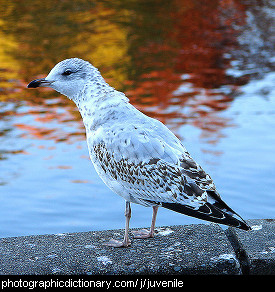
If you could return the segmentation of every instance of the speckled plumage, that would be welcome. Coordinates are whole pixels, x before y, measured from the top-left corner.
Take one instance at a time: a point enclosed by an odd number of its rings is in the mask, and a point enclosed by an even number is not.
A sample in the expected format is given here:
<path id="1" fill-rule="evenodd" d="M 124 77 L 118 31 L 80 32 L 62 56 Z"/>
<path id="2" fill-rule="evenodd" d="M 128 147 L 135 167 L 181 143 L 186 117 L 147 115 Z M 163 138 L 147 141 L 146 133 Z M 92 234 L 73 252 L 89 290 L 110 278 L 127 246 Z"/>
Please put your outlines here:
<path id="1" fill-rule="evenodd" d="M 87 62 L 76 58 L 62 61 L 56 65 L 42 83 L 44 87 L 48 86 L 66 95 L 75 102 L 82 116 L 86 131 L 90 157 L 98 174 L 109 188 L 129 202 L 137 203 L 146 206 L 162 206 L 192 216 L 245 229 L 249 229 L 248 225 L 229 207 L 222 201 L 210 176 L 196 163 L 176 136 L 162 123 L 143 114 L 130 104 L 128 98 L 122 93 L 109 86 L 102 77 L 97 69 Z M 71 70 L 72 74 L 64 75 L 65 70 Z M 35 83 L 30 83 L 30 87 L 39 87 Z"/>

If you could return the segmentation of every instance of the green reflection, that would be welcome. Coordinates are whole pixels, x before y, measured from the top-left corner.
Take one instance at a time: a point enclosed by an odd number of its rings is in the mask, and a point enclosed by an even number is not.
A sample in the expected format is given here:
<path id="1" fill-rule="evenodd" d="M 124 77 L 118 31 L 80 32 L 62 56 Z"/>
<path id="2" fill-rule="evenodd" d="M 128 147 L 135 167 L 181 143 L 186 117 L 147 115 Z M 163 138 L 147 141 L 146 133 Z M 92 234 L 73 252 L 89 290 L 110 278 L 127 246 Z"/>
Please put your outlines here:
<path id="1" fill-rule="evenodd" d="M 238 40 L 241 30 L 245 24 L 245 15 L 247 7 L 239 1 L 197 0 L 174 0 L 170 1 L 152 0 L 135 0 L 97 1 L 79 0 L 47 1 L 25 0 L 6 1 L 0 0 L 0 50 L 1 72 L 0 87 L 2 91 L 0 101 L 27 102 L 29 106 L 44 105 L 44 110 L 48 109 L 47 98 L 56 99 L 55 107 L 67 107 L 69 114 L 79 121 L 80 117 L 76 112 L 72 103 L 54 92 L 25 90 L 26 84 L 34 78 L 46 75 L 58 61 L 71 57 L 78 57 L 88 60 L 101 70 L 103 75 L 112 86 L 126 93 L 134 104 L 145 112 L 167 123 L 174 123 L 175 128 L 187 122 L 213 133 L 213 128 L 210 124 L 220 125 L 217 130 L 226 126 L 227 120 L 220 117 L 216 117 L 211 114 L 226 109 L 232 100 L 233 86 L 245 84 L 250 78 L 246 75 L 233 78 L 227 75 L 227 69 L 231 67 L 231 56 L 233 51 L 240 51 Z M 207 125 L 201 125 L 201 119 L 205 120 Z M 226 95 L 221 87 L 227 86 Z M 183 115 L 182 108 L 187 109 Z"/>
<path id="2" fill-rule="evenodd" d="M 214 87 L 224 83 L 224 75 L 222 71 L 226 65 L 222 57 L 225 49 L 220 47 L 220 43 L 234 38 L 234 31 L 227 33 L 218 17 L 220 6 L 220 1 L 209 1 L 206 6 L 203 1 L 162 1 L 158 0 L 142 1 L 99 1 L 95 2 L 86 0 L 70 1 L 29 1 L 1 1 L 1 30 L 0 41 L 5 44 L 0 52 L 0 60 L 6 60 L 1 67 L 6 69 L 11 67 L 16 79 L 27 81 L 29 77 L 47 73 L 60 60 L 74 56 L 89 60 L 99 68 L 112 85 L 119 89 L 124 89 L 138 79 L 139 83 L 143 81 L 144 75 L 154 72 L 162 72 L 170 68 L 173 72 L 178 74 L 178 81 L 183 73 L 196 73 L 199 81 L 202 76 L 201 71 L 205 68 L 213 70 L 207 76 L 211 82 L 207 86 L 215 81 Z M 243 15 L 241 12 L 231 21 L 239 21 Z M 175 81 L 175 76 L 169 83 Z M 177 87 L 177 81 L 173 89 Z M 136 84 L 134 88 L 140 85 Z"/>

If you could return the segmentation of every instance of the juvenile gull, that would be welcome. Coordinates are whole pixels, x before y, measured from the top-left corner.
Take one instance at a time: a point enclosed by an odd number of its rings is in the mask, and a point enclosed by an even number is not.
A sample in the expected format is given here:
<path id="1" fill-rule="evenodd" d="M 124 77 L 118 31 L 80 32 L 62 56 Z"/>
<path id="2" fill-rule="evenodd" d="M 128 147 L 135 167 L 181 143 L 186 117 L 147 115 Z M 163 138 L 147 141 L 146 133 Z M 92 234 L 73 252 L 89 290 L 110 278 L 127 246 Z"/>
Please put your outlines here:
<path id="1" fill-rule="evenodd" d="M 88 62 L 77 58 L 72 58 L 61 61 L 53 68 L 46 78 L 35 80 L 29 83 L 28 88 L 45 87 L 50 87 L 63 94 L 74 101 L 80 111 L 86 130 L 86 135 L 90 158 L 98 174 L 108 187 L 126 200 L 126 208 L 125 213 L 126 221 L 124 241 L 112 240 L 105 244 L 116 247 L 125 247 L 131 244 L 128 235 L 131 212 L 130 202 L 153 207 L 153 213 L 150 231 L 144 229 L 133 233 L 135 238 L 144 238 L 153 237 L 157 212 L 159 206 L 194 217 L 235 227 L 246 230 L 251 229 L 242 218 L 227 205 L 221 198 L 210 176 L 195 162 L 177 137 L 163 124 L 159 121 L 143 114 L 130 104 L 127 97 L 107 84 L 98 70 Z"/>

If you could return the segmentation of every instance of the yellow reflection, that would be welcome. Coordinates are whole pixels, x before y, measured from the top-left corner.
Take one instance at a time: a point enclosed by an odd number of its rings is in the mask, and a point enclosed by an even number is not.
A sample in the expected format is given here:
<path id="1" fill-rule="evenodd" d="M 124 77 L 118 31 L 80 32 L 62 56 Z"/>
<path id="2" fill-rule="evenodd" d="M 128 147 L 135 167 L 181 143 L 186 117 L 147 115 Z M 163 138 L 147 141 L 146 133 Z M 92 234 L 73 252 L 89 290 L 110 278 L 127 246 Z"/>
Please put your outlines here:
<path id="1" fill-rule="evenodd" d="M 66 58 L 75 57 L 86 59 L 99 68 L 103 75 L 112 86 L 125 92 L 133 103 L 144 112 L 176 128 L 187 122 L 208 132 L 218 131 L 227 125 L 227 121 L 213 113 L 225 110 L 231 102 L 230 98 L 217 89 L 230 82 L 226 73 L 229 63 L 223 59 L 224 53 L 233 48 L 236 42 L 235 23 L 240 27 L 244 18 L 245 7 L 237 1 L 223 1 L 211 0 L 207 1 L 177 0 L 169 1 L 151 0 L 143 1 L 137 0 L 125 1 L 121 0 L 111 1 L 70 0 L 56 1 L 19 0 L 9 1 L 0 0 L 0 67 L 1 71 L 0 86 L 1 92 L 0 101 L 7 100 L 21 107 L 21 103 L 34 110 L 26 111 L 25 114 L 33 116 L 37 125 L 24 125 L 24 120 L 17 125 L 21 130 L 28 132 L 37 139 L 58 139 L 56 133 L 61 130 L 57 126 L 53 133 L 43 127 L 55 118 L 61 124 L 77 119 L 82 130 L 81 118 L 72 102 L 52 91 L 40 90 L 26 90 L 25 87 L 30 80 L 45 76 L 56 63 Z M 56 114 L 58 108 L 67 109 L 62 115 Z M 182 78 L 183 74 L 188 75 L 187 81 Z M 178 90 L 186 86 L 187 92 Z M 50 115 L 42 115 L 46 111 L 50 111 Z M 12 114 L 18 116 L 16 109 Z M 222 95 L 217 99 L 216 94 Z M 49 103 L 49 98 L 54 101 Z M 74 136 L 71 132 L 68 136 Z M 77 132 L 82 135 L 83 131 Z"/>

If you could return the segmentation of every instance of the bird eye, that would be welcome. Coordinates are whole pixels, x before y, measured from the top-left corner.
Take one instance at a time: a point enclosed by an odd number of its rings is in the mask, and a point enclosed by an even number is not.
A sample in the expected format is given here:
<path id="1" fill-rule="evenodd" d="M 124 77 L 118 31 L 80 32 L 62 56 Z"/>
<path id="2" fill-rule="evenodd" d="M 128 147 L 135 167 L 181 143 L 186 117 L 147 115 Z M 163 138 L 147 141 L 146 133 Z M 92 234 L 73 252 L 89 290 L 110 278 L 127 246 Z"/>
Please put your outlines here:
<path id="1" fill-rule="evenodd" d="M 70 69 L 65 70 L 62 74 L 62 75 L 67 76 L 73 73 Z"/>

